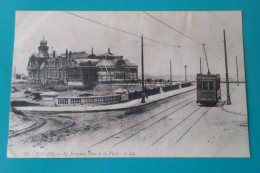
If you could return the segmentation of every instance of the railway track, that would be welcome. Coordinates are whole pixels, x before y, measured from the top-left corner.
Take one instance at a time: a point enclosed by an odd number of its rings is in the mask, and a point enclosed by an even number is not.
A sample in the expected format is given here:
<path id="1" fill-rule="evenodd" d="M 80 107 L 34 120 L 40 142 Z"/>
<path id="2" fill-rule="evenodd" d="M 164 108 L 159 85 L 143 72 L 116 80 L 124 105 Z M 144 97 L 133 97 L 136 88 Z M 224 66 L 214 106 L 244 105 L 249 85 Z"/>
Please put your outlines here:
<path id="1" fill-rule="evenodd" d="M 73 121 L 69 119 L 71 122 L 70 124 L 66 126 L 56 130 L 53 130 L 52 133 L 61 133 L 61 132 L 70 128 L 76 125 L 76 122 Z"/>
<path id="2" fill-rule="evenodd" d="M 136 132 L 124 139 L 114 145 L 114 147 L 119 145 L 133 137 L 141 132 L 154 125 L 158 123 L 176 112 L 189 105 L 191 103 L 188 103 L 176 110 L 168 114 L 162 118 L 157 121 L 156 121 L 149 125 Z M 152 146 L 164 138 L 165 136 L 178 127 L 183 123 L 186 121 L 188 121 L 189 118 L 201 109 L 205 107 L 199 107 L 195 109 L 190 113 L 182 120 L 169 130 L 165 133 L 163 134 L 150 145 Z M 174 144 L 174 145 L 182 139 L 201 119 L 212 107 L 208 107 L 210 108 L 206 108 L 206 109 L 198 119 L 186 130 L 185 131 L 181 136 Z"/>
<path id="3" fill-rule="evenodd" d="M 42 118 L 38 116 L 30 117 L 32 116 L 26 116 L 27 119 L 31 119 L 30 120 L 35 122 L 30 126 L 21 130 L 15 131 L 9 133 L 9 139 L 15 137 L 25 134 L 29 132 L 40 128 L 46 124 L 49 119 L 48 118 Z M 65 119 L 67 119 L 71 121 L 71 123 L 68 123 L 70 124 L 66 126 L 56 130 L 53 130 L 53 133 L 61 133 L 63 131 L 76 125 L 76 123 L 68 118 Z M 16 112 L 17 116 L 25 116 L 22 112 Z M 64 118 L 65 117 L 58 117 L 60 118 Z"/>
<path id="4" fill-rule="evenodd" d="M 165 133 L 151 144 L 151 146 L 155 145 L 157 143 L 162 139 L 168 134 L 174 130 L 184 122 L 198 111 L 204 107 L 200 107 L 191 112 L 188 116 L 178 123 L 173 127 Z M 210 108 L 207 108 L 197 120 L 186 130 L 185 131 L 177 140 L 173 145 L 175 145 L 190 131 L 201 119 L 204 115 L 206 115 L 211 108 L 212 110 L 212 107 L 208 107 Z M 221 96 L 222 98 L 223 96 L 226 92 L 223 92 Z M 230 91 L 233 92 L 234 88 Z M 223 105 L 222 108 L 223 110 Z"/>
<path id="5" fill-rule="evenodd" d="M 211 109 L 213 108 L 211 107 L 207 109 L 195 122 L 190 128 L 188 128 L 185 132 L 174 144 L 175 146 L 189 131 L 201 120 L 202 116 L 203 118 L 205 114 L 206 115 L 207 112 Z"/>
<path id="6" fill-rule="evenodd" d="M 88 147 L 89 148 L 90 148 L 94 147 L 111 139 L 114 140 L 114 137 L 123 133 L 126 133 L 125 137 L 120 142 L 116 141 L 116 144 L 113 140 L 114 145 L 112 146 L 117 146 L 135 136 L 145 130 L 158 123 L 162 121 L 176 112 L 184 108 L 194 102 L 196 96 L 191 96 L 193 97 L 186 98 L 176 103 L 168 108 L 157 113 L 139 122 L 108 137 Z M 36 116 L 32 117 L 28 117 L 26 118 L 31 118 L 34 123 L 34 124 L 29 127 L 26 128 L 21 130 L 12 132 L 9 134 L 9 138 L 11 138 L 22 135 L 26 133 L 37 129 L 40 128 L 45 125 L 48 120 L 48 118 L 44 118 Z M 183 123 L 189 119 L 190 117 L 203 108 L 204 107 L 199 107 L 191 111 L 184 119 L 183 119 L 171 128 L 164 133 L 151 144 L 151 147 L 160 141 L 171 132 L 177 128 Z M 74 121 L 68 118 L 64 117 L 57 117 L 60 118 L 65 118 L 72 122 L 68 123 L 64 123 L 67 125 L 57 130 L 52 130 L 52 134 L 57 134 L 62 133 L 68 129 L 78 124 Z M 180 141 L 200 120 L 212 107 L 210 107 L 205 110 L 199 118 L 195 120 L 195 122 L 185 130 L 186 130 L 174 144 L 174 145 Z M 223 96 L 225 92 L 223 92 L 222 95 Z M 177 108 L 173 110 L 170 110 L 174 108 Z M 164 115 L 161 118 L 160 115 Z M 169 111 L 169 113 L 165 112 Z M 43 132 L 43 134 L 45 133 L 47 132 Z"/>
<path id="7" fill-rule="evenodd" d="M 149 127 L 161 121 L 166 118 L 172 114 L 194 102 L 196 100 L 192 99 L 196 97 L 194 96 L 193 96 L 189 98 L 177 103 L 170 107 L 148 118 L 129 127 L 102 140 L 94 144 L 87 148 L 91 148 L 94 147 L 111 139 L 117 136 L 118 135 L 128 131 L 129 130 L 133 129 L 133 128 L 138 126 L 147 122 L 153 118 L 154 118 L 160 115 L 165 112 L 170 110 L 184 103 L 186 104 L 183 105 L 179 108 L 173 111 L 165 116 L 164 116 L 158 120 L 157 120 L 151 124 L 147 126 L 141 130 L 129 136 L 125 139 L 114 145 L 117 145 L 127 140 L 133 136 L 144 130 Z M 187 101 L 189 102 L 187 103 L 184 102 L 188 102 Z M 191 101 L 188 100 L 193 100 Z"/>
<path id="8" fill-rule="evenodd" d="M 183 123 L 189 119 L 193 115 L 200 110 L 206 108 L 201 114 L 202 115 L 198 117 L 192 125 L 187 128 L 187 129 L 174 144 L 174 145 L 180 141 L 196 124 L 200 121 L 202 117 L 208 113 L 208 111 L 213 107 L 202 107 L 200 106 L 195 109 L 190 113 L 182 120 L 169 130 L 167 131 L 163 134 L 150 145 L 152 146 L 158 142 L 166 136 L 172 131 L 177 128 Z M 99 142 L 92 145 L 89 148 L 95 147 L 96 146 L 111 139 L 124 132 L 130 131 L 130 130 L 139 125 L 146 122 L 151 119 L 175 107 L 193 98 L 195 97 L 193 97 L 174 105 L 167 109 L 156 114 L 151 117 L 140 122 L 132 126 L 104 139 Z M 158 120 L 155 121 L 141 129 L 133 133 L 127 137 L 113 145 L 114 147 L 119 145 L 133 137 L 152 126 L 160 122 L 173 114 L 178 111 L 182 109 L 190 104 L 196 100 L 192 100 L 192 101 L 185 104 L 179 108 L 171 112 L 165 116 L 164 116 Z M 222 96 L 226 93 L 224 92 L 223 91 Z"/>
<path id="9" fill-rule="evenodd" d="M 24 129 L 12 132 L 9 135 L 9 139 L 15 137 L 25 134 L 28 132 L 35 130 L 39 128 L 40 128 L 46 124 L 46 120 L 42 118 L 37 117 L 33 117 L 32 120 L 33 122 L 34 120 L 34 124 L 33 124 L 30 126 Z"/>
<path id="10" fill-rule="evenodd" d="M 57 118 L 62 118 L 60 119 L 64 118 L 69 120 L 70 122 L 71 123 L 66 123 L 66 126 L 63 127 L 55 130 L 48 130 L 44 132 L 37 134 L 39 135 L 33 136 L 32 136 L 28 138 L 23 142 L 24 144 L 31 140 L 31 139 L 36 138 L 37 140 L 37 136 L 45 135 L 43 136 L 47 137 L 45 136 L 51 136 L 51 137 L 55 136 L 59 136 L 59 135 L 61 136 L 65 134 L 64 132 L 68 129 L 76 125 L 76 122 L 75 122 L 68 118 L 63 117 L 59 117 Z M 41 139 L 39 139 L 36 141 L 41 143 L 43 142 L 47 142 L 45 141 Z M 47 118 L 47 121 L 51 121 L 51 120 Z M 51 141 L 52 143 L 53 142 L 55 141 Z M 48 142 L 50 142 L 50 141 L 47 141 Z M 67 136 L 66 134 L 65 136 Z M 50 132 L 52 133 L 49 133 Z"/>
<path id="11" fill-rule="evenodd" d="M 194 110 L 186 117 L 181 121 L 171 128 L 171 129 L 166 132 L 160 137 L 151 144 L 151 146 L 152 146 L 159 142 L 160 141 L 171 132 L 177 128 L 181 125 L 193 115 L 201 109 L 204 107 L 200 107 Z M 206 108 L 206 109 L 198 119 L 193 123 L 192 124 L 189 128 L 186 129 L 182 135 L 178 138 L 177 139 L 175 143 L 172 145 L 175 145 L 190 131 L 201 119 L 212 107 L 208 107 L 210 108 Z"/>

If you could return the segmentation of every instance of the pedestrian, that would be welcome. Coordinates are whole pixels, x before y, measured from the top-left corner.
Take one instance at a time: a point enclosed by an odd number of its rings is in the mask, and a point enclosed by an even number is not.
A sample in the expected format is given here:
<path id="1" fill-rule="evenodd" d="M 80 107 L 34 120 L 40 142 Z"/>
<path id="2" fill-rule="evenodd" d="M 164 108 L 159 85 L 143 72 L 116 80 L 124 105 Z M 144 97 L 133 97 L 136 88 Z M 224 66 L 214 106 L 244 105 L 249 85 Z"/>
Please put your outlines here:
<path id="1" fill-rule="evenodd" d="M 145 92 L 146 99 L 148 99 L 148 89 L 146 87 L 144 88 Z"/>

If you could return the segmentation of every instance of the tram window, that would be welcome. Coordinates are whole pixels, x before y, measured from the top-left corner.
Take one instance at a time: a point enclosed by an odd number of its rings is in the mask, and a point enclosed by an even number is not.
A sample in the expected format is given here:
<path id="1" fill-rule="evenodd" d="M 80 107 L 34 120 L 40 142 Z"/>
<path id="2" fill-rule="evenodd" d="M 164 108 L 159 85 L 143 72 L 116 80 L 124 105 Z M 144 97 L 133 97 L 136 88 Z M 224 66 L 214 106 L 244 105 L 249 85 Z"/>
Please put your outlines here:
<path id="1" fill-rule="evenodd" d="M 198 89 L 201 90 L 202 90 L 202 81 L 198 81 Z"/>
<path id="2" fill-rule="evenodd" d="M 208 90 L 208 81 L 203 81 L 203 90 Z"/>
<path id="3" fill-rule="evenodd" d="M 214 81 L 209 81 L 209 90 L 214 90 Z"/>

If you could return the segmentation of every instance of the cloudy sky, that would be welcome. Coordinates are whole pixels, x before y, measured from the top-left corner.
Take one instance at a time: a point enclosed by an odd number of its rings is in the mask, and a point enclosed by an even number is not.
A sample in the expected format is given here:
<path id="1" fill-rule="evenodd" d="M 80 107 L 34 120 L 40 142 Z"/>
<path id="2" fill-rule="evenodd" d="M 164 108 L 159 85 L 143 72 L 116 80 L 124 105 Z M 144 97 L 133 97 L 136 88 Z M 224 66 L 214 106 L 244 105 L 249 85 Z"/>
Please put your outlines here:
<path id="1" fill-rule="evenodd" d="M 174 28 L 191 37 L 192 39 L 186 37 L 155 20 L 143 12 L 112 12 L 90 11 L 86 12 L 78 11 L 72 11 L 71 13 L 132 33 L 136 35 L 143 35 L 148 38 L 173 45 L 180 45 L 182 48 L 161 44 L 144 39 L 144 51 L 145 73 L 148 75 L 169 75 L 169 61 L 172 61 L 173 75 L 184 75 L 184 65 L 187 65 L 187 74 L 197 74 L 199 71 L 199 58 L 202 57 L 203 72 L 207 72 L 206 62 L 201 43 L 205 43 L 209 62 L 210 70 L 213 73 L 220 73 L 223 78 L 225 73 L 224 58 L 223 29 L 226 29 L 226 35 L 229 67 L 230 77 L 236 77 L 236 68 L 235 57 L 238 56 L 239 76 L 244 78 L 244 59 L 242 29 L 242 15 L 240 11 L 224 12 L 147 12 Z M 94 54 L 98 55 L 107 52 L 109 47 L 112 53 L 123 55 L 125 60 L 127 59 L 135 63 L 139 66 L 139 74 L 141 71 L 141 38 L 121 32 L 72 15 L 61 11 L 16 11 L 16 18 L 15 39 L 14 52 L 14 65 L 17 73 L 23 73 L 27 74 L 26 68 L 30 56 L 34 51 L 38 52 L 39 42 L 44 35 L 48 42 L 49 53 L 52 47 L 58 54 L 64 53 L 66 49 L 73 51 L 82 51 L 91 52 L 91 47 L 94 47 Z M 199 43 L 191 39 L 199 40 Z"/>

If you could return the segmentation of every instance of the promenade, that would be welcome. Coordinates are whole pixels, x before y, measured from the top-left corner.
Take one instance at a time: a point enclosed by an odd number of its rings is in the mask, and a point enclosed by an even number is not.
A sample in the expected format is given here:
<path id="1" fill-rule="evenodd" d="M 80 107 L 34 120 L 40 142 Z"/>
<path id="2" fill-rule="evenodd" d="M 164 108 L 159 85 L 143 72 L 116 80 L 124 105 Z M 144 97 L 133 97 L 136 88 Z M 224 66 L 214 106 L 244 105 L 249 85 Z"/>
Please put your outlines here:
<path id="1" fill-rule="evenodd" d="M 65 113 L 76 112 L 94 112 L 107 111 L 124 110 L 128 109 L 141 107 L 161 100 L 189 91 L 196 89 L 196 86 L 192 86 L 184 88 L 183 88 L 167 92 L 154 95 L 150 96 L 146 99 L 146 103 L 141 103 L 140 99 L 130 100 L 132 101 L 117 104 L 107 105 L 100 105 L 92 106 L 88 105 L 72 106 L 55 106 L 51 107 L 43 106 L 37 106 L 19 107 L 15 107 L 15 109 L 19 111 L 38 112 L 55 112 L 59 113 L 61 112 Z"/>

